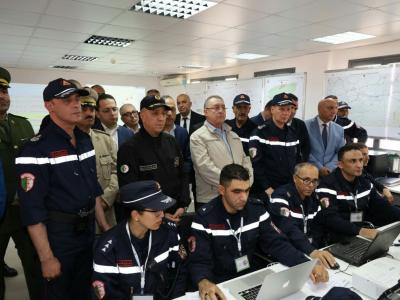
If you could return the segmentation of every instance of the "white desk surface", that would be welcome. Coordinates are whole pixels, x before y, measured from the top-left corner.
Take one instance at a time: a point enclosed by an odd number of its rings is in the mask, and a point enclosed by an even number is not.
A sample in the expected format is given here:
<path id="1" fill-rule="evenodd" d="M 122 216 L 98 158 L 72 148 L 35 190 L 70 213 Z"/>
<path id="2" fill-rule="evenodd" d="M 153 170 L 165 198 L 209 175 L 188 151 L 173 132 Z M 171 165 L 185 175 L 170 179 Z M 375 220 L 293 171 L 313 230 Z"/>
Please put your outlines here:
<path id="1" fill-rule="evenodd" d="M 391 186 L 387 186 L 388 189 L 393 193 L 400 194 L 400 183 L 399 185 Z"/>
<path id="2" fill-rule="evenodd" d="M 352 274 L 358 267 L 349 264 L 339 259 L 336 259 L 339 265 L 340 265 L 340 269 L 336 270 L 328 270 L 331 281 L 327 283 L 321 283 L 316 285 L 312 284 L 311 280 L 308 281 L 299 292 L 296 293 L 284 298 L 284 300 L 293 300 L 304 299 L 308 296 L 312 295 L 317 296 L 321 296 L 325 294 L 333 286 L 342 286 L 351 288 L 354 291 L 363 299 L 368 300 L 373 300 L 365 295 L 360 291 L 354 289 L 351 284 L 352 282 Z M 389 256 L 392 256 L 395 260 L 400 260 L 400 246 L 391 246 L 388 252 Z M 192 293 L 188 293 L 185 295 L 175 299 L 176 300 L 196 300 L 200 299 L 200 298 L 197 292 Z M 275 271 L 279 271 L 285 269 L 286 267 L 280 264 L 277 264 L 270 267 L 269 268 Z M 226 295 L 228 300 L 236 300 L 232 295 Z M 400 237 L 400 234 L 394 242 L 397 243 Z M 377 229 L 381 229 L 391 225 L 387 225 Z M 248 274 L 241 276 L 242 277 L 250 276 Z M 241 277 L 239 277 L 230 280 L 236 280 Z M 263 270 L 259 270 L 254 272 L 259 272 Z M 226 291 L 222 291 L 226 294 Z"/>

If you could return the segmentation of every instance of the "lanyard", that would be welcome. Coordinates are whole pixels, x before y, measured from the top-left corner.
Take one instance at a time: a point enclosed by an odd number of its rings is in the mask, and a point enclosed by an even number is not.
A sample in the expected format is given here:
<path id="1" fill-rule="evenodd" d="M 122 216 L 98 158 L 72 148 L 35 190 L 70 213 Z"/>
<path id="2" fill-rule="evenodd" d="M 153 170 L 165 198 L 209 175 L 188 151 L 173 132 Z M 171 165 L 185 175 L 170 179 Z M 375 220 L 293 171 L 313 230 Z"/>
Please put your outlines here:
<path id="1" fill-rule="evenodd" d="M 242 255 L 241 238 L 241 236 L 243 228 L 243 217 L 241 217 L 240 226 L 240 230 L 238 234 L 235 234 L 235 232 L 232 228 L 229 219 L 226 219 L 227 222 L 230 228 L 232 234 L 236 240 L 237 242 L 239 253 L 241 255 Z"/>
<path id="2" fill-rule="evenodd" d="M 301 209 L 303 217 L 303 226 L 304 226 L 303 230 L 306 235 L 307 233 L 307 229 L 308 215 L 306 218 L 304 211 L 304 209 L 302 204 L 300 204 Z"/>
<path id="3" fill-rule="evenodd" d="M 141 266 L 138 254 L 133 245 L 131 239 L 129 227 L 127 221 L 126 225 L 126 229 L 128 236 L 132 249 L 133 254 L 135 258 L 136 262 L 138 266 L 141 270 L 140 272 L 141 274 L 141 279 L 140 284 L 141 288 L 141 292 L 142 296 L 144 294 L 145 282 L 145 278 L 146 268 L 151 249 L 152 239 L 152 232 L 151 230 L 149 236 L 148 253 L 146 259 L 146 260 L 143 266 Z"/>
<path id="4" fill-rule="evenodd" d="M 353 197 L 353 201 L 354 199 L 356 211 L 358 211 L 358 190 L 356 190 L 356 194 L 355 195 L 351 194 Z"/>

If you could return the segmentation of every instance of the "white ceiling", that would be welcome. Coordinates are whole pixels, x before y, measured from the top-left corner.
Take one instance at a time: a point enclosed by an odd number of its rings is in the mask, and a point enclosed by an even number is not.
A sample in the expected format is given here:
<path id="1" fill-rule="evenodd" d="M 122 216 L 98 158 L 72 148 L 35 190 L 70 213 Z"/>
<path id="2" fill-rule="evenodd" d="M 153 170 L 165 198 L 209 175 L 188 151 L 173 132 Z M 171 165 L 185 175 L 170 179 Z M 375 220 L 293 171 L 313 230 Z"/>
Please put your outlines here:
<path id="1" fill-rule="evenodd" d="M 333 49 L 385 42 L 400 39 L 400 1 L 387 0 L 217 0 L 219 4 L 187 20 L 182 20 L 133 12 L 128 10 L 137 0 L 0 0 L 0 65 L 7 67 L 46 69 L 53 65 L 64 65 L 77 66 L 79 70 L 86 71 L 151 76 L 198 71 L 178 69 L 183 65 L 200 65 L 219 68 L 248 63 L 248 61 L 233 59 L 234 55 L 245 52 L 271 55 L 265 60 L 270 60 Z M 344 32 L 353 31 L 376 35 L 373 39 L 336 46 L 309 41 L 313 38 Z M 134 39 L 134 43 L 125 48 L 109 47 L 84 44 L 83 41 L 93 34 L 114 37 Z M 77 62 L 60 59 L 65 54 L 95 56 L 100 58 L 92 62 Z"/>

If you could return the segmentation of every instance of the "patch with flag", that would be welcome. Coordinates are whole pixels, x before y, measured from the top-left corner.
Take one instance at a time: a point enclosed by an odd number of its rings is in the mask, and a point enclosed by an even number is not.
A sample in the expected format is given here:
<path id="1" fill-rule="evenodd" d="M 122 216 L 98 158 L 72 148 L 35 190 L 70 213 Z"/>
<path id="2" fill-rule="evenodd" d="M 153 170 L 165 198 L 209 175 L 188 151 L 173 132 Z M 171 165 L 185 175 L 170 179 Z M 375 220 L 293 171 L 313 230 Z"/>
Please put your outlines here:
<path id="1" fill-rule="evenodd" d="M 29 173 L 22 173 L 20 177 L 20 185 L 23 191 L 24 190 L 26 192 L 30 191 L 33 187 L 34 185 L 35 177 L 33 174 Z"/>
<path id="2" fill-rule="evenodd" d="M 330 204 L 329 198 L 327 197 L 323 197 L 325 198 L 320 199 L 320 202 L 323 208 L 328 208 Z"/>
<path id="3" fill-rule="evenodd" d="M 106 293 L 105 292 L 105 286 L 103 282 L 98 280 L 97 280 L 92 283 L 92 286 L 94 290 L 95 296 L 96 294 L 97 299 L 103 299 Z"/>

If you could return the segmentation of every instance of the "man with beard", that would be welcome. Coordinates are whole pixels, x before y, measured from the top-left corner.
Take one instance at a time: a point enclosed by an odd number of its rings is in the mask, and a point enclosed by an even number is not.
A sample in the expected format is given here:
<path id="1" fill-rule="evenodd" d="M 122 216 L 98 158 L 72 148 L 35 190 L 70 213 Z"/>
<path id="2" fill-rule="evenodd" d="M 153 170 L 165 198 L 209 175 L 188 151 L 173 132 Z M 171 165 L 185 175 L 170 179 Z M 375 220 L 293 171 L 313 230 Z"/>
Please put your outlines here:
<path id="1" fill-rule="evenodd" d="M 97 93 L 93 89 L 85 88 L 90 93 L 89 96 L 82 96 L 81 99 L 82 117 L 77 126 L 83 131 L 90 135 L 96 155 L 96 168 L 98 181 L 103 190 L 103 194 L 97 198 L 97 219 L 96 233 L 99 234 L 116 225 L 116 219 L 114 209 L 114 205 L 118 192 L 118 181 L 116 169 L 117 152 L 115 144 L 110 136 L 103 131 L 95 129 L 91 129 L 95 120 L 95 110 L 97 97 Z M 104 220 L 102 215 L 104 212 Z"/>
<path id="2" fill-rule="evenodd" d="M 249 139 L 252 132 L 256 127 L 256 126 L 248 117 L 251 107 L 250 99 L 248 95 L 244 94 L 239 94 L 234 98 L 233 102 L 233 106 L 232 108 L 235 115 L 235 119 L 227 120 L 226 122 L 232 129 L 232 131 L 236 133 L 240 138 L 242 142 L 243 148 L 246 154 L 246 155 L 250 155 L 248 150 L 249 146 Z"/>

